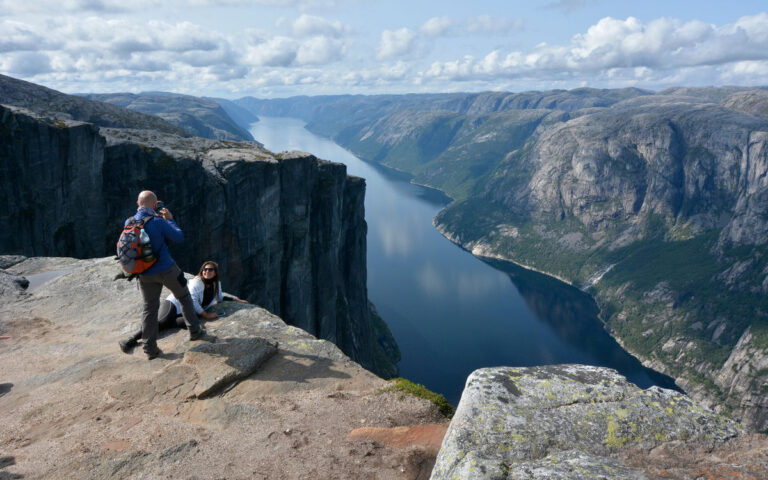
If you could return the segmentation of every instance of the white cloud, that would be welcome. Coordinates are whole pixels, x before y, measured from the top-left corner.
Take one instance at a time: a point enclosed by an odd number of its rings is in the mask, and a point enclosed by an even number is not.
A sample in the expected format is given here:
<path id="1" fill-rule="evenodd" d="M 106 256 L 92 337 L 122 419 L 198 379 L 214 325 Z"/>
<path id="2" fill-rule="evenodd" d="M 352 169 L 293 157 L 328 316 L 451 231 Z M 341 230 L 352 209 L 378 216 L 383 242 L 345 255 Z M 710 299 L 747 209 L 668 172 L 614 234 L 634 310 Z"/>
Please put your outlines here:
<path id="1" fill-rule="evenodd" d="M 160 0 L 93 0 L 42 0 L 24 3 L 0 0 L 0 6 L 38 12 L 47 7 L 46 14 L 15 15 L 0 11 L 0 72 L 70 91 L 153 89 L 204 93 L 203 88 L 251 93 L 295 94 L 298 86 L 308 93 L 389 92 L 570 88 L 580 85 L 615 87 L 634 85 L 659 89 L 672 84 L 765 84 L 768 77 L 768 13 L 743 17 L 727 26 L 665 18 L 651 20 L 603 18 L 568 41 L 510 50 L 497 40 L 485 50 L 463 50 L 467 43 L 509 33 L 521 27 L 520 21 L 498 17 L 481 16 L 465 19 L 434 16 L 419 26 L 383 31 L 378 38 L 365 38 L 369 32 L 354 31 L 337 20 L 293 12 L 274 33 L 274 21 L 263 22 L 262 30 L 225 31 L 184 21 L 149 22 L 127 14 L 107 15 L 103 9 L 152 5 L 166 7 Z M 76 15 L 66 14 L 77 5 L 86 9 Z M 425 60 L 427 51 L 441 56 Z M 366 54 L 363 48 L 375 49 L 375 55 Z M 175 6 L 182 0 L 163 0 Z M 473 37 L 457 41 L 459 35 Z"/>
<path id="2" fill-rule="evenodd" d="M 399 80 L 405 79 L 410 69 L 408 64 L 402 61 L 399 61 L 394 64 L 383 68 L 375 77 L 380 77 L 390 81 Z"/>
<path id="3" fill-rule="evenodd" d="M 0 21 L 0 52 L 27 51 L 47 50 L 60 46 L 58 42 L 53 42 L 45 36 L 35 33 L 33 29 L 27 25 L 19 22 L 11 21 Z"/>
<path id="4" fill-rule="evenodd" d="M 34 52 L 20 52 L 5 56 L 0 61 L 0 67 L 4 71 L 23 76 L 31 76 L 51 72 L 51 63 L 50 59 L 46 54 Z"/>
<path id="5" fill-rule="evenodd" d="M 554 74 L 573 79 L 598 75 L 603 77 L 642 80 L 668 77 L 670 70 L 692 68 L 714 68 L 719 65 L 734 64 L 759 65 L 768 60 L 768 14 L 762 14 L 742 18 L 734 24 L 720 27 L 697 21 L 684 22 L 663 18 L 644 23 L 633 17 L 622 20 L 607 17 L 602 19 L 582 34 L 575 35 L 569 45 L 553 45 L 541 44 L 528 51 L 514 51 L 504 54 L 498 50 L 493 51 L 480 60 L 469 55 L 457 60 L 434 63 L 422 72 L 425 78 L 439 78 L 455 81 L 487 80 L 491 75 L 512 78 L 551 78 Z M 726 71 L 734 72 L 733 68 Z"/>
<path id="6" fill-rule="evenodd" d="M 249 47 L 246 56 L 247 62 L 257 66 L 278 66 L 285 67 L 291 65 L 297 57 L 298 44 L 294 40 L 286 37 L 275 37 L 263 43 Z"/>
<path id="7" fill-rule="evenodd" d="M 340 41 L 332 39 L 326 37 L 318 36 L 309 39 L 303 42 L 298 49 L 297 56 L 297 63 L 304 65 L 313 65 L 326 64 L 340 59 L 342 55 L 343 45 Z"/>
<path id="8" fill-rule="evenodd" d="M 382 32 L 377 57 L 380 59 L 388 59 L 408 54 L 413 46 L 416 39 L 416 34 L 407 28 L 402 28 L 396 31 L 386 30 Z"/>
<path id="9" fill-rule="evenodd" d="M 347 29 L 338 21 L 332 21 L 319 17 L 303 14 L 294 21 L 292 25 L 293 34 L 298 37 L 320 36 L 340 37 Z"/>
<path id="10" fill-rule="evenodd" d="M 421 32 L 422 32 L 429 37 L 433 38 L 445 35 L 450 31 L 453 25 L 453 21 L 449 18 L 445 17 L 433 17 L 426 21 L 420 28 Z"/>
<path id="11" fill-rule="evenodd" d="M 158 39 L 160 49 L 175 52 L 198 51 L 210 51 L 222 48 L 228 43 L 222 36 L 209 30 L 194 24 L 188 22 L 184 22 L 177 24 L 169 24 L 165 22 L 153 21 L 149 23 L 149 32 L 157 32 L 150 36 Z"/>

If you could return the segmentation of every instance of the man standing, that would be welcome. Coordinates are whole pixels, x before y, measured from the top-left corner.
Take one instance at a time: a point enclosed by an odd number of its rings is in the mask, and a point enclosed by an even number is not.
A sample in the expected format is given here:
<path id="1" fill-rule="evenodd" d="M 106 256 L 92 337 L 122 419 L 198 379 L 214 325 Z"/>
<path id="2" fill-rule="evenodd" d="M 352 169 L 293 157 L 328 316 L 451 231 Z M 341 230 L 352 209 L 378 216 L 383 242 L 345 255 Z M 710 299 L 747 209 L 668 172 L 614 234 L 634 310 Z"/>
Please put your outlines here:
<path id="1" fill-rule="evenodd" d="M 190 334 L 190 341 L 202 338 L 206 332 L 199 322 L 191 297 L 187 288 L 187 281 L 184 274 L 171 257 L 166 241 L 179 243 L 184 241 L 184 234 L 174 221 L 171 212 L 165 207 L 156 213 L 155 209 L 158 203 L 157 197 L 152 191 L 141 191 L 137 201 L 138 209 L 134 217 L 137 221 L 152 217 L 144 226 L 157 261 L 148 269 L 138 276 L 139 287 L 143 298 L 142 331 L 143 349 L 150 360 L 162 354 L 157 344 L 159 331 L 158 324 L 158 313 L 163 285 L 168 288 L 180 302 L 183 317 Z"/>

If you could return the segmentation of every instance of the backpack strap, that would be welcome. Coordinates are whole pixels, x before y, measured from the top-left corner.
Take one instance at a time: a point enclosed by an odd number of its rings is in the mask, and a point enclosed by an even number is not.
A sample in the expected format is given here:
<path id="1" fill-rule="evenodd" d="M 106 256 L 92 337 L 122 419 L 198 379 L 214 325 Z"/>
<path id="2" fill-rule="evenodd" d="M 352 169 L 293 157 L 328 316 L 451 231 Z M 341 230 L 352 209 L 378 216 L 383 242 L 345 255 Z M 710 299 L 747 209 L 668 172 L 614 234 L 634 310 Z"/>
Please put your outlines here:
<path id="1" fill-rule="evenodd" d="M 120 272 L 114 276 L 113 281 L 122 280 L 132 281 L 133 279 L 138 277 L 138 274 L 134 274 L 132 273 L 130 274 L 123 271 Z M 119 257 L 115 257 L 116 261 Z"/>
<path id="2" fill-rule="evenodd" d="M 148 216 L 144 217 L 140 220 L 136 220 L 133 216 L 128 219 L 128 225 L 140 225 L 138 226 L 144 227 L 150 220 L 154 218 L 154 216 Z"/>

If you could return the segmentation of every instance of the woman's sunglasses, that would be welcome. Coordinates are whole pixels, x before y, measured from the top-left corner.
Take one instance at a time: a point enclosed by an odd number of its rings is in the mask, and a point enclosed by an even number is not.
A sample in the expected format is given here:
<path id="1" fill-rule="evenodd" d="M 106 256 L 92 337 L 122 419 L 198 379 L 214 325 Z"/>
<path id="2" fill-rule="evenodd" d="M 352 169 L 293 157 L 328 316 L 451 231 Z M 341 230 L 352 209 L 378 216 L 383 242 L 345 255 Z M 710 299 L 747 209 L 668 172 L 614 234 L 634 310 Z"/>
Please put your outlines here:
<path id="1" fill-rule="evenodd" d="M 203 272 L 210 271 L 214 271 L 215 273 L 216 269 L 215 268 L 207 267 L 202 269 Z"/>

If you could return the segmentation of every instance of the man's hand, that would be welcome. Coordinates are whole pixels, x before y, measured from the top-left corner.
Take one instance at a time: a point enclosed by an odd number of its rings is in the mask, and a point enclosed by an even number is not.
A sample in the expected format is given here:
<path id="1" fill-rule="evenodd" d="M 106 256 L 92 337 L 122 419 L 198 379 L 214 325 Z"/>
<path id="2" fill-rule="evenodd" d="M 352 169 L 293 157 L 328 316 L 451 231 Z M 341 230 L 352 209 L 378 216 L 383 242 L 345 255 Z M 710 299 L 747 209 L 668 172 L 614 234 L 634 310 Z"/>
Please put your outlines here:
<path id="1" fill-rule="evenodd" d="M 217 318 L 219 318 L 218 317 L 217 313 L 213 312 L 208 313 L 210 312 L 203 311 L 201 315 L 204 319 L 209 320 L 213 320 Z"/>
<path id="2" fill-rule="evenodd" d="M 173 215 L 171 213 L 167 208 L 163 208 L 159 213 L 160 213 L 162 217 L 166 220 L 171 220 L 173 219 Z"/>

